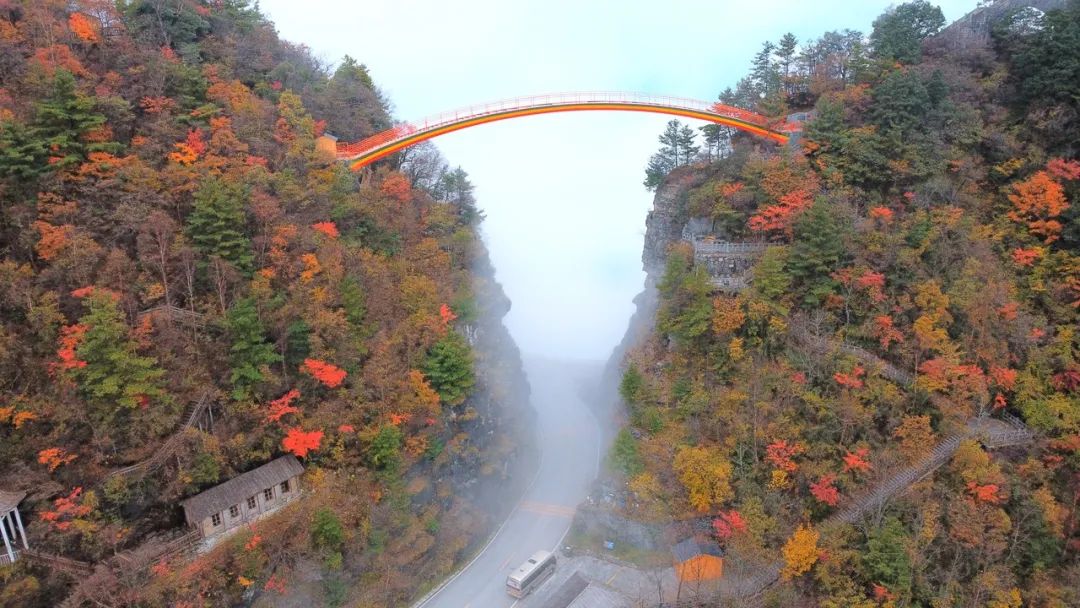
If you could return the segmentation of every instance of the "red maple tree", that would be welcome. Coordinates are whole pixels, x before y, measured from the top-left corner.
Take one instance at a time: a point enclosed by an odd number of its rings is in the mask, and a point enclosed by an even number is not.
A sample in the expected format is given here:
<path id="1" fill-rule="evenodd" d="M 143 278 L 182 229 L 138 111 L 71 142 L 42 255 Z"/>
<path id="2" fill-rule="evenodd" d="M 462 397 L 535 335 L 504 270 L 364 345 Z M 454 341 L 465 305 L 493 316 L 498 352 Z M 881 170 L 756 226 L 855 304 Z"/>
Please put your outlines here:
<path id="1" fill-rule="evenodd" d="M 336 388 L 340 386 L 348 375 L 346 371 L 332 364 L 316 359 L 305 359 L 299 370 L 310 375 L 329 388 Z"/>
<path id="2" fill-rule="evenodd" d="M 322 430 L 310 431 L 305 431 L 299 427 L 289 428 L 286 435 L 282 441 L 282 445 L 285 450 L 290 452 L 299 457 L 305 457 L 309 452 L 319 448 L 324 434 Z"/>
<path id="3" fill-rule="evenodd" d="M 869 452 L 869 448 L 864 447 L 858 449 L 853 452 L 848 452 L 844 457 L 844 472 L 851 471 L 868 472 L 872 467 L 870 463 L 866 459 Z"/>
<path id="4" fill-rule="evenodd" d="M 299 409 L 292 405 L 292 402 L 300 397 L 300 392 L 296 389 L 292 389 L 284 395 L 277 399 L 270 402 L 266 419 L 269 422 L 278 422 L 283 416 L 291 413 L 295 414 L 299 413 Z"/>
<path id="5" fill-rule="evenodd" d="M 834 483 L 836 479 L 836 475 L 831 473 L 823 476 L 815 483 L 810 485 L 810 493 L 819 501 L 830 506 L 835 506 L 839 503 L 840 494 Z"/>

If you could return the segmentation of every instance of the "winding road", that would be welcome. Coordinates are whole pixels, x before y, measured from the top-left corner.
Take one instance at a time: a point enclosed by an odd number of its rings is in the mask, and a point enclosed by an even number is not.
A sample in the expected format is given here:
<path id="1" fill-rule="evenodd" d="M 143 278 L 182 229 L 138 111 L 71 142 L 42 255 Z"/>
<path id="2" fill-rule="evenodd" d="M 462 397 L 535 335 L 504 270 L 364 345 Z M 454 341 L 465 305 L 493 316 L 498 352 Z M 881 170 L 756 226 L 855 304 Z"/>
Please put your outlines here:
<path id="1" fill-rule="evenodd" d="M 505 581 L 508 574 L 538 549 L 552 550 L 558 546 L 568 531 L 577 504 L 586 496 L 589 485 L 597 476 L 603 443 L 601 430 L 593 413 L 580 394 L 582 382 L 597 381 L 603 368 L 597 363 L 574 363 L 528 358 L 524 363 L 531 387 L 531 401 L 538 414 L 538 431 L 542 455 L 539 470 L 519 503 L 489 542 L 474 559 L 429 597 L 415 604 L 413 608 L 509 608 L 517 603 L 505 590 Z"/>

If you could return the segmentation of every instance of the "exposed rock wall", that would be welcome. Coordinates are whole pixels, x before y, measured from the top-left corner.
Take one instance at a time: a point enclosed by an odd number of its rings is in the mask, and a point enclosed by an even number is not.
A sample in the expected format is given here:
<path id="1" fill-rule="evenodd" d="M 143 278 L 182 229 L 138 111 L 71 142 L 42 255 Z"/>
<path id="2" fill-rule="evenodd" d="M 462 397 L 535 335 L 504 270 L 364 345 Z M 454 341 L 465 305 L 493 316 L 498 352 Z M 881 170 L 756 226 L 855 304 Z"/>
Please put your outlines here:
<path id="1" fill-rule="evenodd" d="M 999 20 L 1018 10 L 1028 7 L 1039 9 L 1044 12 L 1065 7 L 1068 0 L 998 0 L 992 4 L 977 8 L 946 27 L 936 36 L 927 41 L 928 46 L 941 46 L 954 50 L 978 48 L 989 44 L 992 28 Z"/>

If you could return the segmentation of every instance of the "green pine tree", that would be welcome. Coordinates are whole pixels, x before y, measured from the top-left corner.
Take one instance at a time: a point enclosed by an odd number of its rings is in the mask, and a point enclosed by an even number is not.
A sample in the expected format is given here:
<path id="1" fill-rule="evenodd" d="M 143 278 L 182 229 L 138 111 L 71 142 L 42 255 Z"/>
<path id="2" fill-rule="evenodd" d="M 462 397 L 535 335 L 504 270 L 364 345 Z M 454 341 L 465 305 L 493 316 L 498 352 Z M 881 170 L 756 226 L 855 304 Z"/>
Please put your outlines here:
<path id="1" fill-rule="evenodd" d="M 473 367 L 473 355 L 469 346 L 461 335 L 451 331 L 443 338 L 434 344 L 428 352 L 422 370 L 433 388 L 438 392 L 443 402 L 449 405 L 458 405 L 465 400 L 475 383 L 475 377 Z"/>
<path id="2" fill-rule="evenodd" d="M 823 302 L 826 296 L 834 291 L 835 282 L 830 275 L 839 267 L 845 251 L 844 238 L 844 231 L 839 221 L 835 217 L 835 208 L 819 199 L 796 222 L 793 229 L 794 239 L 787 257 L 787 270 L 804 291 L 804 301 L 811 306 L 818 306 Z"/>
<path id="3" fill-rule="evenodd" d="M 910 592 L 912 581 L 912 567 L 906 546 L 907 536 L 902 523 L 893 515 L 885 520 L 882 526 L 873 531 L 867 543 L 867 549 L 863 561 L 870 579 L 886 586 L 889 590 L 902 596 Z"/>
<path id="4" fill-rule="evenodd" d="M 193 244 L 203 253 L 208 256 L 216 256 L 230 263 L 241 272 L 247 273 L 251 271 L 253 260 L 250 240 L 245 230 L 247 220 L 244 210 L 246 190 L 240 185 L 228 183 L 218 178 L 209 178 L 204 181 L 196 192 L 194 199 L 194 209 L 188 219 L 187 232 Z"/>
<path id="5" fill-rule="evenodd" d="M 129 411 L 148 406 L 151 402 L 164 396 L 160 383 L 163 373 L 154 358 L 139 355 L 136 343 L 129 337 L 129 329 L 115 300 L 109 293 L 96 293 L 88 297 L 88 312 L 81 317 L 79 323 L 88 327 L 76 350 L 77 357 L 87 365 L 71 370 L 81 392 L 91 407 L 91 414 L 96 424 L 108 426 L 125 410 Z"/>
<path id="6" fill-rule="evenodd" d="M 946 22 L 940 9 L 925 0 L 915 0 L 889 9 L 874 21 L 870 39 L 874 54 L 879 59 L 904 63 L 917 63 L 921 57 L 921 44 L 924 39 L 938 32 Z"/>
<path id="7" fill-rule="evenodd" d="M 107 117 L 95 111 L 96 105 L 95 99 L 77 92 L 75 76 L 64 70 L 58 70 L 55 75 L 49 95 L 36 105 L 35 117 L 32 125 L 35 136 L 41 140 L 51 158 L 49 166 L 57 168 L 81 162 L 90 151 L 115 151 L 119 146 L 114 143 L 85 143 L 81 138 L 90 131 L 103 125 Z"/>
<path id="8" fill-rule="evenodd" d="M 228 312 L 226 323 L 232 342 L 230 349 L 230 381 L 233 386 L 232 397 L 238 401 L 248 397 L 252 388 L 264 380 L 264 367 L 282 360 L 274 350 L 273 346 L 266 341 L 265 333 L 253 298 L 244 298 L 235 302 Z"/>

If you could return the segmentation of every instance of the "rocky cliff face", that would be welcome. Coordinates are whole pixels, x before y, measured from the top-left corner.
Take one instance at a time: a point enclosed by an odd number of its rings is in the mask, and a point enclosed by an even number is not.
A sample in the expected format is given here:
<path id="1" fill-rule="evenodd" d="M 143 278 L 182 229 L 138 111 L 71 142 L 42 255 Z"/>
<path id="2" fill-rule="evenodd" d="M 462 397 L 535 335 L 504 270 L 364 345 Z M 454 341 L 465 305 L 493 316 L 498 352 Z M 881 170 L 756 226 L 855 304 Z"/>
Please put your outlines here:
<path id="1" fill-rule="evenodd" d="M 642 263 L 647 274 L 642 292 L 634 300 L 636 309 L 630 320 L 627 331 L 619 345 L 613 351 L 604 372 L 604 386 L 617 386 L 622 372 L 622 364 L 625 354 L 648 334 L 654 322 L 658 304 L 657 285 L 664 272 L 668 250 L 681 239 L 683 230 L 689 220 L 686 207 L 687 192 L 703 183 L 711 176 L 711 172 L 692 167 L 683 167 L 673 171 L 657 189 L 652 209 L 647 216 Z"/>
<path id="2" fill-rule="evenodd" d="M 979 7 L 946 27 L 936 36 L 927 42 L 928 46 L 944 47 L 951 50 L 972 49 L 990 44 L 992 28 L 997 22 L 1018 10 L 1030 7 L 1044 12 L 1064 8 L 1068 0 L 998 0 L 990 5 Z"/>

